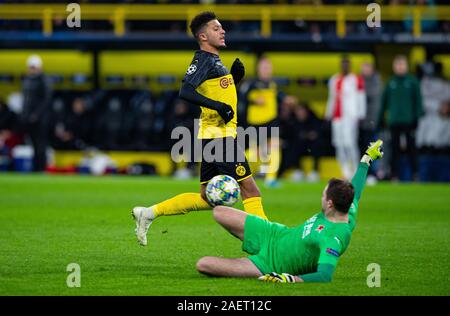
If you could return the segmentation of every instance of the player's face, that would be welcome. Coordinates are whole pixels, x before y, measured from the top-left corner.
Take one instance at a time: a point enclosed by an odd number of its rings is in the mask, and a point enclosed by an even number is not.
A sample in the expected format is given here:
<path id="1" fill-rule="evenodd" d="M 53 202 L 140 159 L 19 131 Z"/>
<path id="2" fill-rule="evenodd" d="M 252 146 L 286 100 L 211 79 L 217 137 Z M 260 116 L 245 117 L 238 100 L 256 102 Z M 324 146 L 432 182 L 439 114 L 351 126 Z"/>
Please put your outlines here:
<path id="1" fill-rule="evenodd" d="M 328 184 L 324 189 L 323 191 L 321 203 L 322 205 L 322 211 L 326 214 L 331 210 L 333 210 L 334 206 L 333 202 L 332 201 L 327 199 L 327 196 Z"/>
<path id="2" fill-rule="evenodd" d="M 258 70 L 257 68 L 259 78 L 263 80 L 270 80 L 272 76 L 272 70 L 273 72 L 272 63 L 267 59 L 262 59 L 258 64 Z"/>
<path id="3" fill-rule="evenodd" d="M 35 74 L 39 74 L 41 72 L 41 68 L 36 67 L 32 66 L 34 67 L 29 67 L 28 69 L 28 73 L 32 75 Z"/>
<path id="4" fill-rule="evenodd" d="M 207 27 L 205 33 L 207 40 L 208 44 L 216 48 L 224 48 L 226 47 L 225 40 L 225 33 L 226 33 L 222 26 L 218 20 L 213 20 L 209 22 L 208 21 Z"/>
<path id="5" fill-rule="evenodd" d="M 321 201 L 322 211 L 325 211 L 327 208 L 327 201 L 326 194 L 328 187 L 328 185 L 324 188 Z"/>
<path id="6" fill-rule="evenodd" d="M 346 74 L 350 72 L 350 61 L 346 59 L 344 59 L 341 64 L 341 68 L 343 73 Z"/>
<path id="7" fill-rule="evenodd" d="M 374 71 L 373 65 L 369 63 L 364 63 L 361 67 L 361 73 L 362 75 L 367 77 L 372 75 Z"/>
<path id="8" fill-rule="evenodd" d="M 393 67 L 394 73 L 401 76 L 401 75 L 405 75 L 408 71 L 408 65 L 405 59 L 399 59 L 395 61 L 394 60 L 394 65 Z"/>

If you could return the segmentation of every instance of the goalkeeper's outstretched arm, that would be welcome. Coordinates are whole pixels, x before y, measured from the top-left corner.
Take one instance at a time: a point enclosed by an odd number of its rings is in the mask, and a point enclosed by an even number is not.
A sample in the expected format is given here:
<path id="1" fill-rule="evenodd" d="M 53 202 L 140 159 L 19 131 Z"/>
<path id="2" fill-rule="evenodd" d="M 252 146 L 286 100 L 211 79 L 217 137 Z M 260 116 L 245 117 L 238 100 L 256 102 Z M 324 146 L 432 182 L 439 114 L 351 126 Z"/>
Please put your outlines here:
<path id="1" fill-rule="evenodd" d="M 375 142 L 370 144 L 368 148 L 362 158 L 360 162 L 357 170 L 351 182 L 354 187 L 355 193 L 353 203 L 349 211 L 349 215 L 351 223 L 353 229 L 355 224 L 358 208 L 358 203 L 360 199 L 365 185 L 368 172 L 370 166 L 373 161 L 382 157 L 383 155 L 382 148 L 383 140 L 378 140 Z"/>

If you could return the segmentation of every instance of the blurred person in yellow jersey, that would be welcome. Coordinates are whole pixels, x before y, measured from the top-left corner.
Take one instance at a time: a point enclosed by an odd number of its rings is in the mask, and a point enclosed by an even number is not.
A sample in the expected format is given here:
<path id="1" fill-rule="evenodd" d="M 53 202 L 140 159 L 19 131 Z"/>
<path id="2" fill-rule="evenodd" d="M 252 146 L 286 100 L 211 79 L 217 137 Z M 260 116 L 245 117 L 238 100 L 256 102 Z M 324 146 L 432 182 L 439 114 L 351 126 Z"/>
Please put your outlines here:
<path id="1" fill-rule="evenodd" d="M 183 193 L 157 204 L 147 207 L 133 207 L 132 214 L 136 222 L 136 234 L 138 241 L 141 245 L 147 245 L 147 233 L 150 226 L 155 219 L 162 216 L 185 214 L 192 211 L 207 210 L 212 210 L 212 206 L 207 202 L 206 193 L 206 186 L 210 179 L 217 175 L 228 175 L 236 179 L 239 183 L 245 211 L 261 218 L 267 219 L 263 209 L 260 192 L 253 177 L 243 150 L 237 143 L 237 96 L 236 85 L 241 81 L 245 74 L 245 67 L 238 58 L 233 62 L 230 71 L 224 66 L 219 56 L 219 50 L 226 48 L 225 39 L 225 31 L 213 12 L 204 12 L 197 15 L 190 24 L 190 28 L 200 47 L 195 53 L 193 59 L 186 72 L 179 95 L 183 100 L 201 108 L 198 137 L 201 141 L 202 147 L 202 155 L 200 175 L 200 193 Z M 211 161 L 206 155 L 206 151 L 211 148 L 221 148 L 220 157 Z M 232 153 L 231 157 L 226 153 Z"/>
<path id="2" fill-rule="evenodd" d="M 240 101 L 239 105 L 245 125 L 256 127 L 258 131 L 258 135 L 266 135 L 265 133 L 261 134 L 261 129 L 266 129 L 267 133 L 267 138 L 264 137 L 258 138 L 258 147 L 265 146 L 264 140 L 268 139 L 266 150 L 259 150 L 261 154 L 259 158 L 263 162 L 259 171 L 265 175 L 265 185 L 268 187 L 278 187 L 277 176 L 280 163 L 280 150 L 279 135 L 272 132 L 274 128 L 279 128 L 279 105 L 285 95 L 279 91 L 276 83 L 272 76 L 273 72 L 273 66 L 269 58 L 265 56 L 261 56 L 258 61 L 257 66 L 257 77 L 251 80 L 248 80 L 241 85 L 240 91 Z M 250 150 L 256 150 L 257 146 L 250 144 Z"/>

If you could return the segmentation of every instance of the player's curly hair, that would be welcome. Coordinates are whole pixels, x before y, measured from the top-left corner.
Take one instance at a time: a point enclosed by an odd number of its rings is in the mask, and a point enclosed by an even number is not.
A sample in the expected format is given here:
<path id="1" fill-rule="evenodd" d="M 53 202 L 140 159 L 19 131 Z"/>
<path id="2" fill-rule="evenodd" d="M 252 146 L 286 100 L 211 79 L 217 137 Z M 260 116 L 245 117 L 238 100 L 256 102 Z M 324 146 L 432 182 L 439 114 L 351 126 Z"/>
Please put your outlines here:
<path id="1" fill-rule="evenodd" d="M 198 39 L 198 36 L 201 30 L 206 24 L 212 20 L 218 19 L 217 18 L 214 12 L 206 11 L 201 13 L 194 17 L 190 24 L 190 29 L 195 38 Z"/>
<path id="2" fill-rule="evenodd" d="M 350 207 L 353 201 L 354 197 L 354 189 L 353 184 L 349 182 L 344 180 L 333 178 L 328 183 L 328 187 L 326 192 L 326 196 L 327 200 L 331 200 L 333 203 L 336 210 L 343 213 L 348 213 Z"/>

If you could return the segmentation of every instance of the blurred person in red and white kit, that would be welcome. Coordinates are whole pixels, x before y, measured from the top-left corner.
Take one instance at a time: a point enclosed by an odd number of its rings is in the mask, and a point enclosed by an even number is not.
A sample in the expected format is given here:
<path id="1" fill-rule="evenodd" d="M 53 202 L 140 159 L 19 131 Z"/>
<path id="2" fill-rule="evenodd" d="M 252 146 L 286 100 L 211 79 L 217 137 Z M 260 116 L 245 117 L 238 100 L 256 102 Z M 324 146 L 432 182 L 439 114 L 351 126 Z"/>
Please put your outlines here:
<path id="1" fill-rule="evenodd" d="M 359 123 L 366 115 L 366 97 L 363 77 L 351 73 L 351 64 L 348 56 L 343 56 L 341 63 L 341 72 L 332 76 L 328 83 L 329 87 L 329 93 L 325 118 L 331 121 L 332 143 L 336 151 L 336 157 L 340 165 L 343 175 L 346 179 L 350 179 L 355 172 L 358 165 L 359 159 L 358 135 Z"/>

